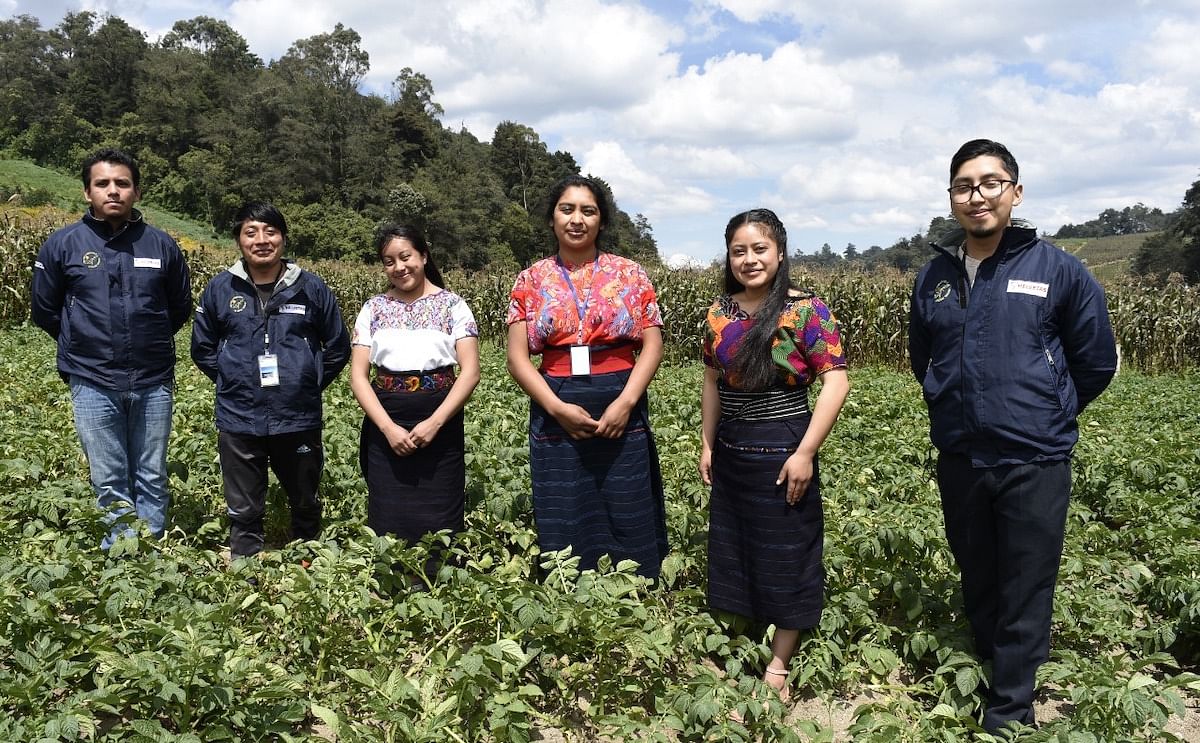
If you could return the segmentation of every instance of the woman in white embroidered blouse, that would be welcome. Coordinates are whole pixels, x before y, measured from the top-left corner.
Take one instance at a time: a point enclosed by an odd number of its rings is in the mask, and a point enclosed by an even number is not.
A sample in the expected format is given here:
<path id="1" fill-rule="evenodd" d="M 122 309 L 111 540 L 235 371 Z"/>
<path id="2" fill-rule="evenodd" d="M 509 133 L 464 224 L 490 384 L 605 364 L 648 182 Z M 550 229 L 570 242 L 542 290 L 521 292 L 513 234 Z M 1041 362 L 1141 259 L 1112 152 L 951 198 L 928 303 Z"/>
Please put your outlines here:
<path id="1" fill-rule="evenodd" d="M 464 299 L 447 290 L 421 231 L 412 227 L 388 224 L 380 232 L 375 245 L 390 285 L 387 291 L 366 301 L 357 318 L 352 335 L 351 388 L 365 414 L 360 445 L 360 462 L 368 487 L 368 525 L 379 534 L 390 533 L 413 543 L 426 534 L 446 530 L 457 532 L 463 528 L 465 485 L 463 408 L 478 383 L 480 376 L 477 324 Z M 431 559 L 426 572 L 433 570 L 437 562 Z"/>

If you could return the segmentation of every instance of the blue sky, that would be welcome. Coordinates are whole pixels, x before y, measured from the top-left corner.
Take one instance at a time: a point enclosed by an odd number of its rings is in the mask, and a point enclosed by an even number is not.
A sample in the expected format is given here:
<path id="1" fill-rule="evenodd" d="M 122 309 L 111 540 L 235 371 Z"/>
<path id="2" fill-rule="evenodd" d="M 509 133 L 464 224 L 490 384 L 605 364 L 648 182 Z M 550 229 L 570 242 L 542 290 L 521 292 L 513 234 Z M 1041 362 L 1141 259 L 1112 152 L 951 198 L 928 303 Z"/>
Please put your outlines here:
<path id="1" fill-rule="evenodd" d="M 114 13 L 156 39 L 176 21 L 206 14 L 229 22 L 264 60 L 278 58 L 294 40 L 330 31 L 338 21 L 358 31 L 372 62 L 366 89 L 383 93 L 404 66 L 429 76 L 449 127 L 465 126 L 485 141 L 503 119 L 531 125 L 551 148 L 570 150 L 586 171 L 608 180 L 622 209 L 649 217 L 664 257 L 679 255 L 707 261 L 723 254 L 722 229 L 730 216 L 748 207 L 768 206 L 783 216 L 793 249 L 886 246 L 948 213 L 945 192 L 949 156 L 966 139 L 986 136 L 1006 143 L 1020 162 L 1026 197 L 1017 214 L 1050 231 L 1136 202 L 1173 210 L 1200 173 L 1200 59 L 1194 47 L 1200 31 L 1195 0 L 1133 0 L 1123 2 L 1017 0 L 988 5 L 938 0 L 863 0 L 838 4 L 805 0 L 715 0 L 632 2 L 589 0 L 447 0 L 443 2 L 340 0 L 155 0 L 59 2 L 52 0 L 0 0 L 0 14 L 35 14 L 46 27 L 57 24 L 69 9 Z"/>

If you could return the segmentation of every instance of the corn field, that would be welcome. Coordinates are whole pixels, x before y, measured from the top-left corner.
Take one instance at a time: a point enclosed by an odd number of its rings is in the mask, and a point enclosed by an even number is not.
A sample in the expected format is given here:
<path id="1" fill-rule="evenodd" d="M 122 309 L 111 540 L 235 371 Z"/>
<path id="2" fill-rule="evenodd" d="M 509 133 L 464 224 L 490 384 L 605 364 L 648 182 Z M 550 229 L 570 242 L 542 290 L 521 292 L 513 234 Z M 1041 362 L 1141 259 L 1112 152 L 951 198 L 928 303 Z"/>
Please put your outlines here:
<path id="1" fill-rule="evenodd" d="M 1178 372 L 1200 366 L 1200 288 L 1173 281 L 1159 286 L 1133 277 L 1104 282 L 1113 326 L 1125 367 L 1152 373 Z M 840 321 L 849 361 L 856 366 L 907 367 L 906 342 L 909 294 L 914 276 L 895 271 L 832 270 L 820 272 L 798 271 L 792 276 L 796 285 L 813 291 L 830 306 Z M 672 363 L 699 359 L 704 313 L 721 288 L 721 273 L 715 269 L 674 271 L 658 267 L 650 271 L 663 313 L 666 359 Z M 62 221 L 19 209 L 0 211 L 0 323 L 11 327 L 29 319 L 29 291 L 31 264 L 41 243 Z M 510 273 L 468 273 L 447 270 L 444 274 L 448 287 L 465 298 L 474 311 L 483 340 L 496 344 L 504 343 L 508 293 L 515 277 Z M 301 262 L 322 277 L 334 292 L 349 324 L 366 299 L 387 287 L 379 266 L 333 261 Z M 231 243 L 225 251 L 204 247 L 188 250 L 195 293 L 234 259 L 236 252 Z"/>

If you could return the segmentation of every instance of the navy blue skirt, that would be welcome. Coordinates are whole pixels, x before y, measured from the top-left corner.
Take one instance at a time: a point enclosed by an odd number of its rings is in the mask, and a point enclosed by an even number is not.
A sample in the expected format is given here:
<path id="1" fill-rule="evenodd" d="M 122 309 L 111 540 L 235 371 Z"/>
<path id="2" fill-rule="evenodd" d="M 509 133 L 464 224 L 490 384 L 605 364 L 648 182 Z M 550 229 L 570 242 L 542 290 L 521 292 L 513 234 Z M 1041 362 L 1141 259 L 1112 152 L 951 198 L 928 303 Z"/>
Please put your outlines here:
<path id="1" fill-rule="evenodd" d="M 446 530 L 456 533 L 464 528 L 465 477 L 464 417 L 461 411 L 449 419 L 429 445 L 406 456 L 400 456 L 393 452 L 384 435 L 370 419 L 364 416 L 360 442 L 360 465 L 368 486 L 367 524 L 378 534 L 391 534 L 410 542 L 419 541 L 425 534 Z M 389 392 L 374 389 L 379 401 L 393 421 L 408 429 L 431 415 L 444 400 L 448 391 Z"/>
<path id="2" fill-rule="evenodd" d="M 537 402 L 531 402 L 529 438 L 533 504 L 539 545 L 543 551 L 558 551 L 570 546 L 573 554 L 581 557 L 580 569 L 593 569 L 602 555 L 609 554 L 614 564 L 627 559 L 638 562 L 638 574 L 657 579 L 667 549 L 662 480 L 657 452 L 648 418 L 647 399 L 644 394 L 633 410 L 621 439 L 592 438 L 575 441 Z M 543 377 L 560 400 L 583 407 L 594 419 L 599 419 L 608 405 L 621 393 L 629 376 L 629 371 L 579 377 Z"/>
<path id="3" fill-rule="evenodd" d="M 708 551 L 708 599 L 710 607 L 789 629 L 807 628 L 819 624 L 824 592 L 823 547 L 823 519 L 817 463 L 814 459 L 814 476 L 804 496 L 793 506 L 785 501 L 785 486 L 775 484 L 785 460 L 796 450 L 808 426 L 810 416 L 782 420 L 762 421 L 721 421 L 713 454 Z"/>

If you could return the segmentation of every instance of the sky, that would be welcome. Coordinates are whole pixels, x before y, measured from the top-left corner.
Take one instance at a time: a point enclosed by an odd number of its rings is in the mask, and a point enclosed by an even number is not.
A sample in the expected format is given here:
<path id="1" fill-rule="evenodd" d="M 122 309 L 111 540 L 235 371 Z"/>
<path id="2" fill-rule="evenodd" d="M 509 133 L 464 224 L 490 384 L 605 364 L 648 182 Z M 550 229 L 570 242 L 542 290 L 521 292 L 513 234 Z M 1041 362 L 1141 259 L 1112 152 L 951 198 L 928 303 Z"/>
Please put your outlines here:
<path id="1" fill-rule="evenodd" d="M 1025 198 L 1015 213 L 1047 232 L 1137 203 L 1173 211 L 1200 173 L 1200 0 L 1017 0 L 987 4 L 938 0 L 696 0 L 629 2 L 622 0 L 127 0 L 0 0 L 0 15 L 32 14 L 49 28 L 74 9 L 116 14 L 157 41 L 176 21 L 206 15 L 227 21 L 265 62 L 279 57 L 297 40 L 331 31 L 338 22 L 358 32 L 372 64 L 362 90 L 387 96 L 398 73 L 407 66 L 431 79 L 445 126 L 490 141 L 496 125 L 505 119 L 533 127 L 550 149 L 571 151 L 584 172 L 607 180 L 621 209 L 648 217 L 663 257 L 708 262 L 724 255 L 723 228 L 732 215 L 753 207 L 770 207 L 783 218 L 791 251 L 884 246 L 927 229 L 931 218 L 948 215 L 949 158 L 962 142 L 981 137 L 1004 142 L 1019 162 Z"/>

